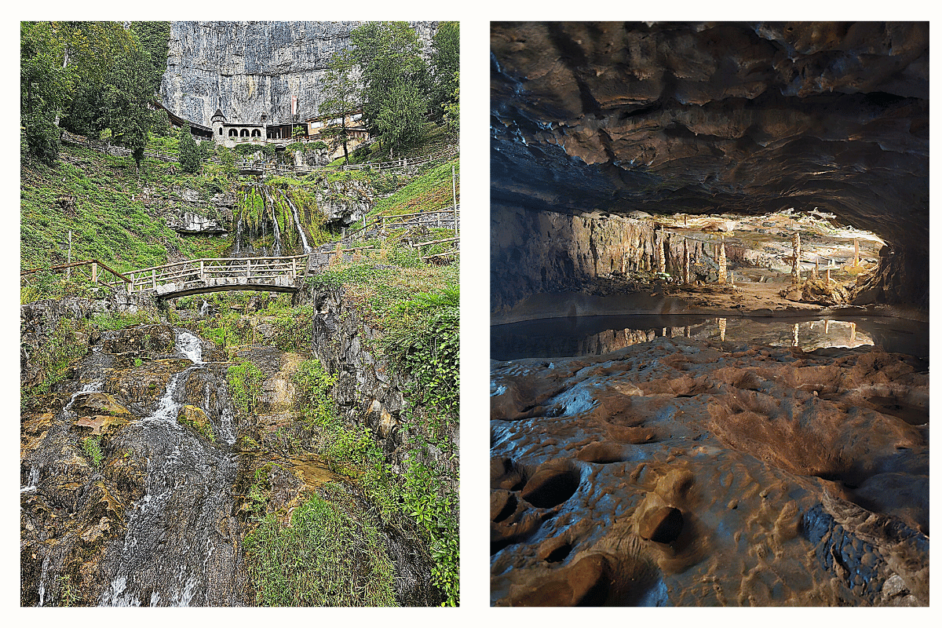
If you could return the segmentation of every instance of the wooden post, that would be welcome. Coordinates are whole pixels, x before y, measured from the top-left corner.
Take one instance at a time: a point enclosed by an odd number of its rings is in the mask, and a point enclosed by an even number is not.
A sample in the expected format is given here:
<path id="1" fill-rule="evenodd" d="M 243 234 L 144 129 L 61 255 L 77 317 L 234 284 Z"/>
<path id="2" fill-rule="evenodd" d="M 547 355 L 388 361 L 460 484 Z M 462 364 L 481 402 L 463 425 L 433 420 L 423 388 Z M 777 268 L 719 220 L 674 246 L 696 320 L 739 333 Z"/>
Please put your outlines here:
<path id="1" fill-rule="evenodd" d="M 92 281 L 93 283 L 97 283 L 98 279 L 98 267 L 97 262 L 92 262 L 91 267 L 92 277 Z"/>
<path id="2" fill-rule="evenodd" d="M 204 261 L 202 260 L 201 259 L 200 264 L 199 278 L 201 281 L 205 281 L 205 276 Z"/>
<path id="3" fill-rule="evenodd" d="M 292 258 L 291 265 L 292 279 L 296 278 L 296 258 Z"/>
<path id="4" fill-rule="evenodd" d="M 246 261 L 246 276 L 247 278 L 251 278 L 251 259 L 247 258 Z"/>
<path id="5" fill-rule="evenodd" d="M 156 270 L 152 270 L 152 286 L 155 290 L 157 286 L 156 281 Z"/>
<path id="6" fill-rule="evenodd" d="M 456 189 L 456 181 L 455 168 L 453 163 L 452 168 L 453 196 L 454 227 L 455 235 L 458 236 L 458 219 L 457 212 Z"/>

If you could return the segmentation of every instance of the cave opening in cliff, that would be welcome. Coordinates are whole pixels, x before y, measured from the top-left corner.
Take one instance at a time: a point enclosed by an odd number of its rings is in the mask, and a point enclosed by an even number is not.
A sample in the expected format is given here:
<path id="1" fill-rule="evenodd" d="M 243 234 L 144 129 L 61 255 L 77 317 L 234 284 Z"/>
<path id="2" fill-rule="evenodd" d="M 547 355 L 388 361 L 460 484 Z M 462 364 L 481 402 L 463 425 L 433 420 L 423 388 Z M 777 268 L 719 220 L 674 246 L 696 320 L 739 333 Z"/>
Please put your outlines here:
<path id="1" fill-rule="evenodd" d="M 631 605 L 928 605 L 929 556 L 929 161 L 928 23 L 527 23 L 491 24 L 491 603 L 498 606 Z"/>

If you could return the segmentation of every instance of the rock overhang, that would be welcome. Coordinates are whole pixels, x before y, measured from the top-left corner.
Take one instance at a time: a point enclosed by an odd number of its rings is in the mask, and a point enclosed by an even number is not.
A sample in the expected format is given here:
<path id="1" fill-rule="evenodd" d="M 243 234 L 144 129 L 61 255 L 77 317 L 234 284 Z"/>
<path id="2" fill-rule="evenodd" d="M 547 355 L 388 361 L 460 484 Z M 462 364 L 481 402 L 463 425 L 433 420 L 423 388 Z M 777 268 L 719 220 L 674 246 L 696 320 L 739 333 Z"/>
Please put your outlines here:
<path id="1" fill-rule="evenodd" d="M 844 223 L 875 232 L 892 245 L 928 254 L 928 23 L 836 23 L 495 23 L 492 27 L 491 90 L 492 204 L 499 206 L 578 213 L 595 209 L 624 214 L 637 209 L 653 213 L 766 213 L 791 208 L 832 212 Z"/>

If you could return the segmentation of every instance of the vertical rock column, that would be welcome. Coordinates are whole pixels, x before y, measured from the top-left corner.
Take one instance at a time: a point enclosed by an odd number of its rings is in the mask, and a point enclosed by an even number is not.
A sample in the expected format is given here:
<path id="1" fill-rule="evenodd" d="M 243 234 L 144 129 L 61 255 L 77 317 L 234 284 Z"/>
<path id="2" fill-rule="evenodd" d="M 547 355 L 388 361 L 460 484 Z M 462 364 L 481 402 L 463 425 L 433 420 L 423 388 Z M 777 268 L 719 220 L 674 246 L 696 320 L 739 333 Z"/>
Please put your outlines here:
<path id="1" fill-rule="evenodd" d="M 686 238 L 684 238 L 683 247 L 683 284 L 690 284 L 690 256 L 688 247 L 688 243 Z"/>
<path id="2" fill-rule="evenodd" d="M 725 242 L 721 241 L 719 245 L 718 258 L 718 277 L 717 284 L 725 284 L 727 281 L 727 266 L 725 250 Z"/>
<path id="3" fill-rule="evenodd" d="M 658 272 L 663 274 L 666 273 L 666 239 L 663 230 L 658 230 L 656 237 L 656 245 L 658 261 Z"/>
<path id="4" fill-rule="evenodd" d="M 792 241 L 793 247 L 792 279 L 792 283 L 796 284 L 800 282 L 800 268 L 799 261 L 801 249 L 800 238 L 800 234 L 796 233 L 793 237 Z"/>

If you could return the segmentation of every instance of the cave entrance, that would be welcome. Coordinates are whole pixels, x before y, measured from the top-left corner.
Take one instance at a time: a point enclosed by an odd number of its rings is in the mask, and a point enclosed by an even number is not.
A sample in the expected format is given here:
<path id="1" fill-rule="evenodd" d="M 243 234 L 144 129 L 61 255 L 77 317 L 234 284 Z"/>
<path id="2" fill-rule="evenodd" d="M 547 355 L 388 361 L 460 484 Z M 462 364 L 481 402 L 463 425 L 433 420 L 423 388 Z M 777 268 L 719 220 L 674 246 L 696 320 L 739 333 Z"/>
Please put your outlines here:
<path id="1" fill-rule="evenodd" d="M 623 272 L 639 280 L 665 280 L 671 283 L 687 283 L 696 285 L 723 284 L 744 287 L 768 284 L 779 290 L 788 285 L 803 286 L 807 283 L 816 283 L 817 292 L 831 293 L 833 304 L 844 301 L 878 266 L 880 249 L 886 244 L 875 233 L 838 224 L 833 215 L 816 210 L 801 213 L 789 210 L 754 216 L 730 215 L 696 215 L 682 214 L 640 217 L 651 224 L 653 245 L 648 257 L 628 254 L 630 260 Z"/>

